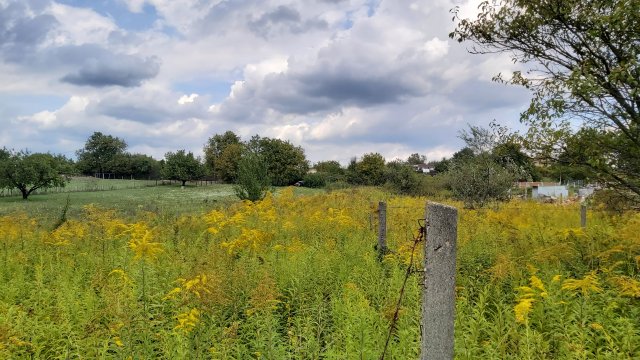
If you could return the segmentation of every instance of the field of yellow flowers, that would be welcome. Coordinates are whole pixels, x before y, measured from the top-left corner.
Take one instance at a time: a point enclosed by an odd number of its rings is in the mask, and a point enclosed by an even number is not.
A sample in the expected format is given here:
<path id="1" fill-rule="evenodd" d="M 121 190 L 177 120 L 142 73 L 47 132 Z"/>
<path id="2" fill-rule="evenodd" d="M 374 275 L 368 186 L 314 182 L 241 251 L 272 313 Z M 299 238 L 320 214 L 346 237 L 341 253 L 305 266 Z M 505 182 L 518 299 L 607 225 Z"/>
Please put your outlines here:
<path id="1" fill-rule="evenodd" d="M 379 359 L 392 321 L 419 221 L 424 215 L 425 199 L 396 197 L 372 189 L 295 197 L 290 189 L 257 203 L 243 202 L 198 213 L 183 214 L 150 212 L 140 209 L 133 215 L 91 205 L 84 207 L 81 214 L 57 223 L 22 213 L 0 214 L 0 358 L 81 359 L 111 358 L 126 359 Z M 613 214 L 591 211 L 587 230 L 579 228 L 579 210 L 574 204 L 569 206 L 515 202 L 498 209 L 460 210 L 457 288 L 456 357 L 462 359 L 613 359 L 640 358 L 640 213 Z M 417 359 L 420 351 L 420 273 L 414 273 L 404 295 L 386 355 L 388 359 Z M 380 260 L 374 247 L 376 243 L 374 201 L 387 200 L 390 253 Z M 422 262 L 420 250 L 414 260 Z"/>

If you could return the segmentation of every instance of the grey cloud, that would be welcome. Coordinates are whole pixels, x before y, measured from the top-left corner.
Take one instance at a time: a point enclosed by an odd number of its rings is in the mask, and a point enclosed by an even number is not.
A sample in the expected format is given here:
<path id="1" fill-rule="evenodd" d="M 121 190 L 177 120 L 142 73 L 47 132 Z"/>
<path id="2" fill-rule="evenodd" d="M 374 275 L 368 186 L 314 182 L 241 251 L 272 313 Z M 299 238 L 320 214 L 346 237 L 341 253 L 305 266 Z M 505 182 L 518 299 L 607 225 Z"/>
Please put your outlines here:
<path id="1" fill-rule="evenodd" d="M 146 91 L 137 89 L 135 90 L 117 91 L 103 97 L 98 101 L 90 104 L 87 109 L 87 113 L 98 115 L 103 115 L 118 119 L 123 119 L 141 123 L 154 124 L 178 119 L 195 118 L 204 118 L 208 116 L 208 99 L 205 97 L 197 97 L 192 103 L 188 103 L 181 105 L 177 103 L 178 94 L 156 93 L 150 93 Z"/>
<path id="2" fill-rule="evenodd" d="M 342 105 L 354 105 L 364 107 L 400 101 L 403 97 L 420 95 L 422 90 L 390 74 L 360 74 L 360 77 L 349 72 L 333 74 L 329 76 L 319 73 L 305 74 L 300 77 L 299 83 L 303 84 L 301 89 L 306 96 L 319 97 L 331 99 L 333 103 L 338 103 Z"/>
<path id="3" fill-rule="evenodd" d="M 142 58 L 129 55 L 115 54 L 105 52 L 105 56 L 101 57 L 91 57 L 84 59 L 79 69 L 75 72 L 68 74 L 61 78 L 62 82 L 83 86 L 101 87 L 110 86 L 135 87 L 141 85 L 142 81 L 155 77 L 158 74 L 160 66 L 159 61 L 156 57 Z"/>
<path id="4" fill-rule="evenodd" d="M 327 29 L 329 24 L 325 21 L 320 19 L 310 19 L 303 21 L 299 11 L 293 8 L 281 5 L 274 10 L 265 13 L 255 20 L 249 21 L 248 26 L 251 31 L 257 35 L 266 38 L 282 30 L 295 34 L 300 34 L 315 29 Z"/>
<path id="5" fill-rule="evenodd" d="M 300 13 L 295 9 L 280 5 L 274 10 L 270 12 L 266 13 L 262 15 L 258 22 L 265 23 L 274 23 L 295 22 L 299 22 L 301 18 L 300 17 Z"/>
<path id="6" fill-rule="evenodd" d="M 339 54 L 336 54 L 336 63 L 318 63 L 309 67 L 290 62 L 290 70 L 285 73 L 270 74 L 260 82 L 248 82 L 235 94 L 233 99 L 228 99 L 221 105 L 221 110 L 224 114 L 238 121 L 252 121 L 261 117 L 255 113 L 261 109 L 271 108 L 285 114 L 308 114 L 332 112 L 348 106 L 366 108 L 389 104 L 401 103 L 408 99 L 426 94 L 431 84 L 423 78 L 415 64 L 402 64 L 394 68 L 374 67 L 363 64 L 352 65 L 340 62 Z"/>
<path id="7" fill-rule="evenodd" d="M 0 7 L 0 45 L 1 55 L 6 61 L 13 62 L 20 62 L 35 51 L 36 47 L 43 42 L 49 32 L 55 28 L 58 24 L 57 20 L 52 15 L 31 15 L 32 9 L 25 3 L 12 2 L 4 7 Z"/>
<path id="8" fill-rule="evenodd" d="M 0 59 L 26 67 L 31 70 L 52 71 L 63 71 L 67 73 L 59 79 L 64 82 L 76 85 L 97 87 L 112 86 L 134 87 L 140 85 L 144 80 L 152 78 L 158 74 L 160 66 L 158 58 L 152 57 L 142 57 L 133 55 L 114 53 L 103 47 L 95 44 L 55 46 L 42 47 L 43 43 L 49 33 L 59 25 L 58 21 L 52 15 L 36 13 L 45 9 L 49 2 L 44 0 L 34 1 L 10 2 L 4 6 L 0 5 Z"/>

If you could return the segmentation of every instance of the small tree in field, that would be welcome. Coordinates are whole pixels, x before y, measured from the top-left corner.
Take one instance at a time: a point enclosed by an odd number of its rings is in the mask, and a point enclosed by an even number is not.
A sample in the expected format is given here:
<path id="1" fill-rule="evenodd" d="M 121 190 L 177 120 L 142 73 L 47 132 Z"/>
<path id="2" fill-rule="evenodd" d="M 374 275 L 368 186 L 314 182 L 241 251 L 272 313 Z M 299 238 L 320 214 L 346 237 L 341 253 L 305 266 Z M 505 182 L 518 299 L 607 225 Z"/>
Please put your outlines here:
<path id="1" fill-rule="evenodd" d="M 27 200 L 30 194 L 35 190 L 54 187 L 58 186 L 63 187 L 67 180 L 63 174 L 71 172 L 71 162 L 62 156 L 56 156 L 46 153 L 36 153 L 32 154 L 22 151 L 17 153 L 13 153 L 6 150 L 0 150 L 0 188 L 16 188 L 21 191 L 23 199 Z"/>
<path id="2" fill-rule="evenodd" d="M 182 182 L 182 186 L 184 187 L 187 181 L 200 179 L 204 174 L 204 168 L 199 159 L 190 152 L 186 153 L 185 150 L 178 150 L 176 153 L 171 152 L 165 153 L 165 163 L 163 171 L 164 176 L 172 180 L 178 180 Z"/>
<path id="3" fill-rule="evenodd" d="M 514 182 L 521 178 L 530 178 L 531 176 L 523 165 L 529 159 L 525 155 L 520 153 L 516 145 L 512 144 L 505 128 L 493 123 L 490 129 L 469 125 L 470 131 L 462 130 L 459 137 L 464 140 L 467 146 L 453 156 L 448 167 L 448 182 L 454 198 L 463 201 L 466 208 L 475 208 L 482 207 L 493 201 L 505 201 L 509 199 Z M 518 163 L 521 157 L 523 164 Z"/>
<path id="4" fill-rule="evenodd" d="M 238 170 L 236 184 L 234 190 L 237 196 L 242 200 L 258 201 L 264 198 L 269 190 L 271 182 L 267 165 L 261 155 L 250 150 L 246 150 L 241 159 L 238 165 Z"/>
<path id="5" fill-rule="evenodd" d="M 517 181 L 519 174 L 515 166 L 506 166 L 497 162 L 490 153 L 483 153 L 477 156 L 453 163 L 448 171 L 449 183 L 452 193 L 455 198 L 464 202 L 466 208 L 477 208 L 482 207 L 493 201 L 504 201 L 509 199 L 510 195 L 510 191 L 515 181 Z"/>

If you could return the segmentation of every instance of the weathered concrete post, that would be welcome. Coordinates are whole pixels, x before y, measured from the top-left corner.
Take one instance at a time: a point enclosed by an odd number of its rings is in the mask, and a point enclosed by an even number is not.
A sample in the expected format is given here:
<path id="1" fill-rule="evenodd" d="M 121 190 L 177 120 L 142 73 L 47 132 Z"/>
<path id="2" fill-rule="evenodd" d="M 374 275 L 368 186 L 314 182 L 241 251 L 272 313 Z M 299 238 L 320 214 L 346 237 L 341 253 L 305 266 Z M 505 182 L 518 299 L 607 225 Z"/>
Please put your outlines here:
<path id="1" fill-rule="evenodd" d="M 378 218 L 379 224 L 378 241 L 377 245 L 378 255 L 381 260 L 387 252 L 387 244 L 386 239 L 387 235 L 386 216 L 386 211 L 387 207 L 386 202 L 379 202 L 378 207 Z"/>
<path id="2" fill-rule="evenodd" d="M 427 228 L 427 235 L 424 254 L 425 262 L 425 274 L 422 307 L 422 337 L 421 360 L 444 359 L 449 360 L 454 358 L 454 334 L 455 300 L 456 253 L 457 243 L 457 209 L 452 207 L 436 203 L 428 202 L 426 211 Z"/>
<path id="3" fill-rule="evenodd" d="M 581 225 L 582 229 L 586 229 L 587 221 L 587 207 L 585 203 L 581 204 Z"/>

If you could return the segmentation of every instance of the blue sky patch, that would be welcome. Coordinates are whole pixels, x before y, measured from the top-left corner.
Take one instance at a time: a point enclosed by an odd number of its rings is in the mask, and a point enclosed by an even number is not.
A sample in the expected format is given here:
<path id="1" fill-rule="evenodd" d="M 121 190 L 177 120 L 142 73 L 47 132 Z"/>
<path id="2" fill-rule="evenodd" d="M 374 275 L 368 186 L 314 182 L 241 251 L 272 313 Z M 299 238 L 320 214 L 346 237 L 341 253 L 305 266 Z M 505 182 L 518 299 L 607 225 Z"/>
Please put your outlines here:
<path id="1" fill-rule="evenodd" d="M 144 5 L 142 12 L 138 13 L 133 13 L 129 11 L 126 5 L 122 2 L 111 0 L 100 0 L 96 1 L 86 0 L 58 0 L 57 2 L 67 5 L 91 9 L 104 16 L 112 18 L 120 28 L 130 31 L 143 31 L 151 28 L 158 17 L 155 7 L 147 4 Z"/>

